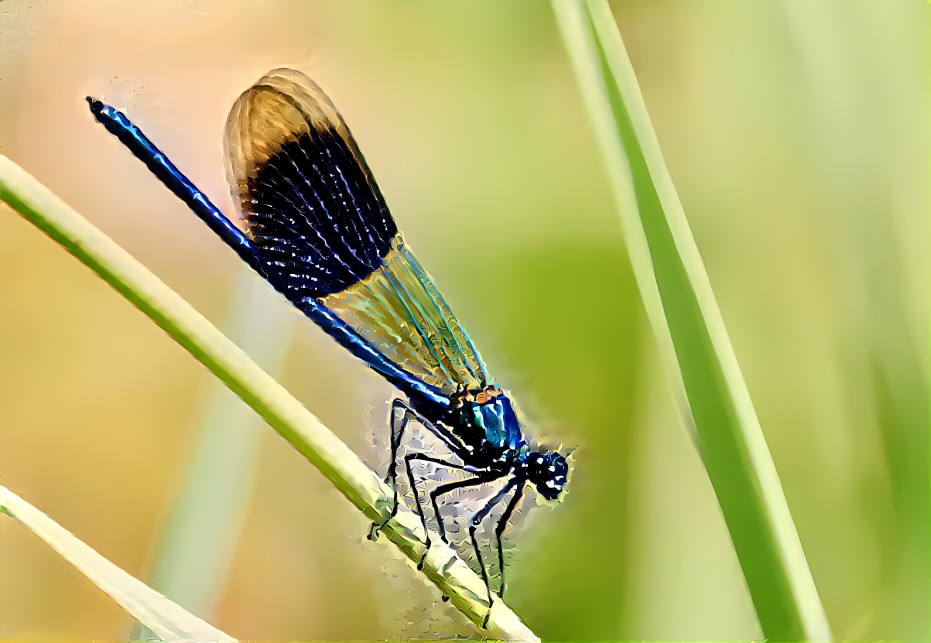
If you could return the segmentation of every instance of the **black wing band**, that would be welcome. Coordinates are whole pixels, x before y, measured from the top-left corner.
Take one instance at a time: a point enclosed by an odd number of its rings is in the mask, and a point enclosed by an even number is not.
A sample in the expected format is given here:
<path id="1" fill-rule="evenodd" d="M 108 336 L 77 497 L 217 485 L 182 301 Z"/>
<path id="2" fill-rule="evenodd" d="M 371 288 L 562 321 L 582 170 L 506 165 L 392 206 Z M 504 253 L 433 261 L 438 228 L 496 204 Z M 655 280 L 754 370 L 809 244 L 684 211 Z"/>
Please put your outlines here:
<path id="1" fill-rule="evenodd" d="M 318 298 L 340 291 L 362 280 L 381 265 L 382 258 L 387 254 L 397 229 L 344 123 L 320 89 L 302 76 L 303 94 L 295 91 L 282 83 L 294 81 L 278 76 L 268 76 L 242 95 L 231 113 L 228 138 L 233 186 L 245 214 L 248 226 L 272 284 L 294 302 L 306 297 Z"/>

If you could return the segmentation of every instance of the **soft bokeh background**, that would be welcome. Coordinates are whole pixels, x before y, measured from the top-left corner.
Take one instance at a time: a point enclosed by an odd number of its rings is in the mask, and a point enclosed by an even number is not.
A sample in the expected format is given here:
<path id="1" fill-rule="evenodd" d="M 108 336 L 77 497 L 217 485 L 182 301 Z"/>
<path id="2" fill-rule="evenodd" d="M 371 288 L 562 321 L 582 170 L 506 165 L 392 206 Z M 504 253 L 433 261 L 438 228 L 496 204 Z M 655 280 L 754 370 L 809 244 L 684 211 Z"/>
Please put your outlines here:
<path id="1" fill-rule="evenodd" d="M 548 2 L 163 3 L 6 1 L 0 4 L 0 152 L 20 163 L 222 326 L 243 265 L 90 117 L 82 98 L 93 93 L 124 109 L 222 208 L 231 209 L 223 172 L 221 132 L 234 97 L 268 69 L 284 64 L 303 69 L 326 89 L 352 128 L 397 220 L 499 378 L 538 423 L 535 432 L 578 447 L 572 490 L 556 511 L 538 510 L 511 543 L 510 602 L 540 636 L 551 638 L 759 638 L 761 634 L 714 495 L 689 436 L 677 418 L 627 261 L 610 188 Z M 837 638 L 917 638 L 927 630 L 927 158 L 927 8 L 920 2 L 653 0 L 613 5 L 665 155 L 697 240 L 776 464 L 831 626 Z M 207 371 L 104 283 L 6 207 L 0 206 L 0 460 L 3 482 L 133 575 L 151 579 L 167 519 L 179 498 L 215 384 Z M 473 631 L 386 545 L 365 542 L 366 522 L 311 466 L 266 427 L 257 425 L 256 467 L 241 476 L 242 533 L 212 608 L 201 615 L 238 638 L 357 639 Z M 0 637 L 125 638 L 132 623 L 119 607 L 12 520 L 0 522 Z M 392 391 L 316 329 L 279 305 L 295 338 L 280 378 L 315 414 L 375 465 L 386 459 L 373 448 Z"/>

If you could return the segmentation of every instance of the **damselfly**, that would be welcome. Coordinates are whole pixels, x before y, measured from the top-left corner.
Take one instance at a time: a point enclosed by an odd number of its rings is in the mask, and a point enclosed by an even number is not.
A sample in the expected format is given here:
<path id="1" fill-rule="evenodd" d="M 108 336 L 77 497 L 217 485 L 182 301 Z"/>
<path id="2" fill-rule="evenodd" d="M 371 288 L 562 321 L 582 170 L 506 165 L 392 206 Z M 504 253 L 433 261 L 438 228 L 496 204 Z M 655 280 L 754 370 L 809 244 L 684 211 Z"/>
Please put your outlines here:
<path id="1" fill-rule="evenodd" d="M 387 479 L 395 493 L 389 520 L 398 511 L 397 460 L 406 428 L 413 419 L 433 434 L 456 457 L 450 460 L 416 450 L 404 455 L 404 465 L 426 535 L 427 552 L 431 533 L 422 503 L 423 495 L 413 465 L 421 461 L 464 472 L 471 476 L 434 487 L 428 494 L 440 537 L 447 539 L 437 500 L 455 490 L 496 481 L 505 483 L 468 519 L 468 531 L 491 603 L 493 589 L 475 531 L 497 506 L 506 502 L 494 526 L 500 580 L 498 596 L 505 590 L 502 535 L 529 482 L 544 499 L 557 500 L 564 491 L 568 470 L 567 458 L 556 452 L 532 447 L 525 437 L 508 395 L 494 384 L 477 350 L 429 276 L 406 245 L 347 126 L 330 100 L 314 82 L 296 70 L 276 69 L 264 76 L 235 102 L 227 123 L 227 169 L 234 200 L 241 205 L 245 232 L 223 214 L 122 113 L 96 99 L 88 98 L 92 114 L 259 274 L 332 337 L 407 396 L 392 402 L 391 457 Z M 373 536 L 387 521 L 373 527 Z"/>

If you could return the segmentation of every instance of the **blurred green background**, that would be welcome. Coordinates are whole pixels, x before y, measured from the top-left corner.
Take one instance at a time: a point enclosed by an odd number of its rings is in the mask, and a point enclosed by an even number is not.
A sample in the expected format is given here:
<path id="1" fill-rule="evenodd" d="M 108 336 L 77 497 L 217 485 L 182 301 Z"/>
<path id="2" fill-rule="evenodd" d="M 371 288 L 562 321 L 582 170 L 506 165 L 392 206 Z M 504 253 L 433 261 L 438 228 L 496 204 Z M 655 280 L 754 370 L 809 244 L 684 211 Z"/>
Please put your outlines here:
<path id="1" fill-rule="evenodd" d="M 761 633 L 714 494 L 689 435 L 677 416 L 627 260 L 610 187 L 548 2 L 160 3 L 37 3 L 8 0 L 0 5 L 0 150 L 49 186 L 221 326 L 243 265 L 91 118 L 82 99 L 92 93 L 125 110 L 219 206 L 232 212 L 223 170 L 221 135 L 232 100 L 268 69 L 282 64 L 302 69 L 325 88 L 350 125 L 397 220 L 498 377 L 536 422 L 535 435 L 577 447 L 571 492 L 556 510 L 538 509 L 511 541 L 510 602 L 538 635 L 553 639 L 759 639 Z M 918 2 L 645 0 L 612 5 L 757 410 L 834 634 L 838 638 L 915 638 L 927 632 L 927 492 L 928 128 L 927 7 Z M 214 384 L 208 372 L 94 275 L 10 210 L 0 205 L 0 460 L 3 482 L 130 573 L 149 581 L 167 519 L 179 498 Z M 200 614 L 234 637 L 269 639 L 360 639 L 474 632 L 387 544 L 366 542 L 367 523 L 309 464 L 264 426 L 259 428 L 255 474 L 243 473 L 242 530 L 212 610 Z M 132 622 L 113 602 L 12 520 L 0 520 L 0 637 L 125 638 Z M 296 337 L 280 379 L 301 401 L 372 464 L 384 468 L 382 426 L 392 390 L 309 324 L 276 304 Z"/>

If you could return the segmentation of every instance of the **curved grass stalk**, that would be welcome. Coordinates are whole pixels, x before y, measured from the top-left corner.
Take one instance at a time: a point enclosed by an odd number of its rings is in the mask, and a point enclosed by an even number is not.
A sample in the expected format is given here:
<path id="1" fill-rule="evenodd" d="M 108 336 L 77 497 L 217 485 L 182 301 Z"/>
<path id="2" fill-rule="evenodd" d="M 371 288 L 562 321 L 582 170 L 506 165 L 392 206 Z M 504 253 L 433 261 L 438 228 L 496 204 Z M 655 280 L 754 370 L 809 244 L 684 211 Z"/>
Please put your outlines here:
<path id="1" fill-rule="evenodd" d="M 253 494 L 257 458 L 266 437 L 260 421 L 235 395 L 214 379 L 210 379 L 204 393 L 205 407 L 202 419 L 193 427 L 198 433 L 197 442 L 185 471 L 184 481 L 161 535 L 149 583 L 156 590 L 171 597 L 187 609 L 205 615 L 211 614 L 223 584 L 229 573 L 245 519 L 244 509 Z M 232 297 L 225 330 L 229 338 L 245 350 L 271 374 L 282 371 L 293 336 L 291 316 L 278 306 L 275 292 L 243 270 Z M 136 624 L 130 634 L 131 639 L 147 639 L 149 634 Z"/>
<path id="2" fill-rule="evenodd" d="M 238 347 L 139 262 L 11 160 L 0 154 L 0 198 L 89 267 L 161 327 L 250 406 L 273 428 L 323 473 L 326 478 L 372 522 L 382 522 L 389 514 L 392 493 L 379 475 Z M 488 610 L 484 583 L 451 549 L 435 538 L 422 568 L 423 575 L 436 585 L 469 620 L 480 626 Z M 419 560 L 424 548 L 419 520 L 410 513 L 401 511 L 381 532 L 412 560 Z M 494 637 L 511 640 L 537 640 L 536 636 L 502 600 L 495 600 L 488 619 L 487 630 Z"/>
<path id="3" fill-rule="evenodd" d="M 122 570 L 58 524 L 45 514 L 4 487 L 0 487 L 0 512 L 10 515 L 30 530 L 119 604 L 136 619 L 164 640 L 234 641 L 237 640 L 208 624 Z"/>
<path id="4" fill-rule="evenodd" d="M 694 431 L 703 460 L 716 493 L 765 637 L 778 640 L 830 640 L 831 633 L 789 509 L 699 253 L 660 150 L 630 62 L 608 4 L 602 0 L 553 0 L 553 4 L 588 110 L 607 163 L 637 283 L 684 418 Z"/>

